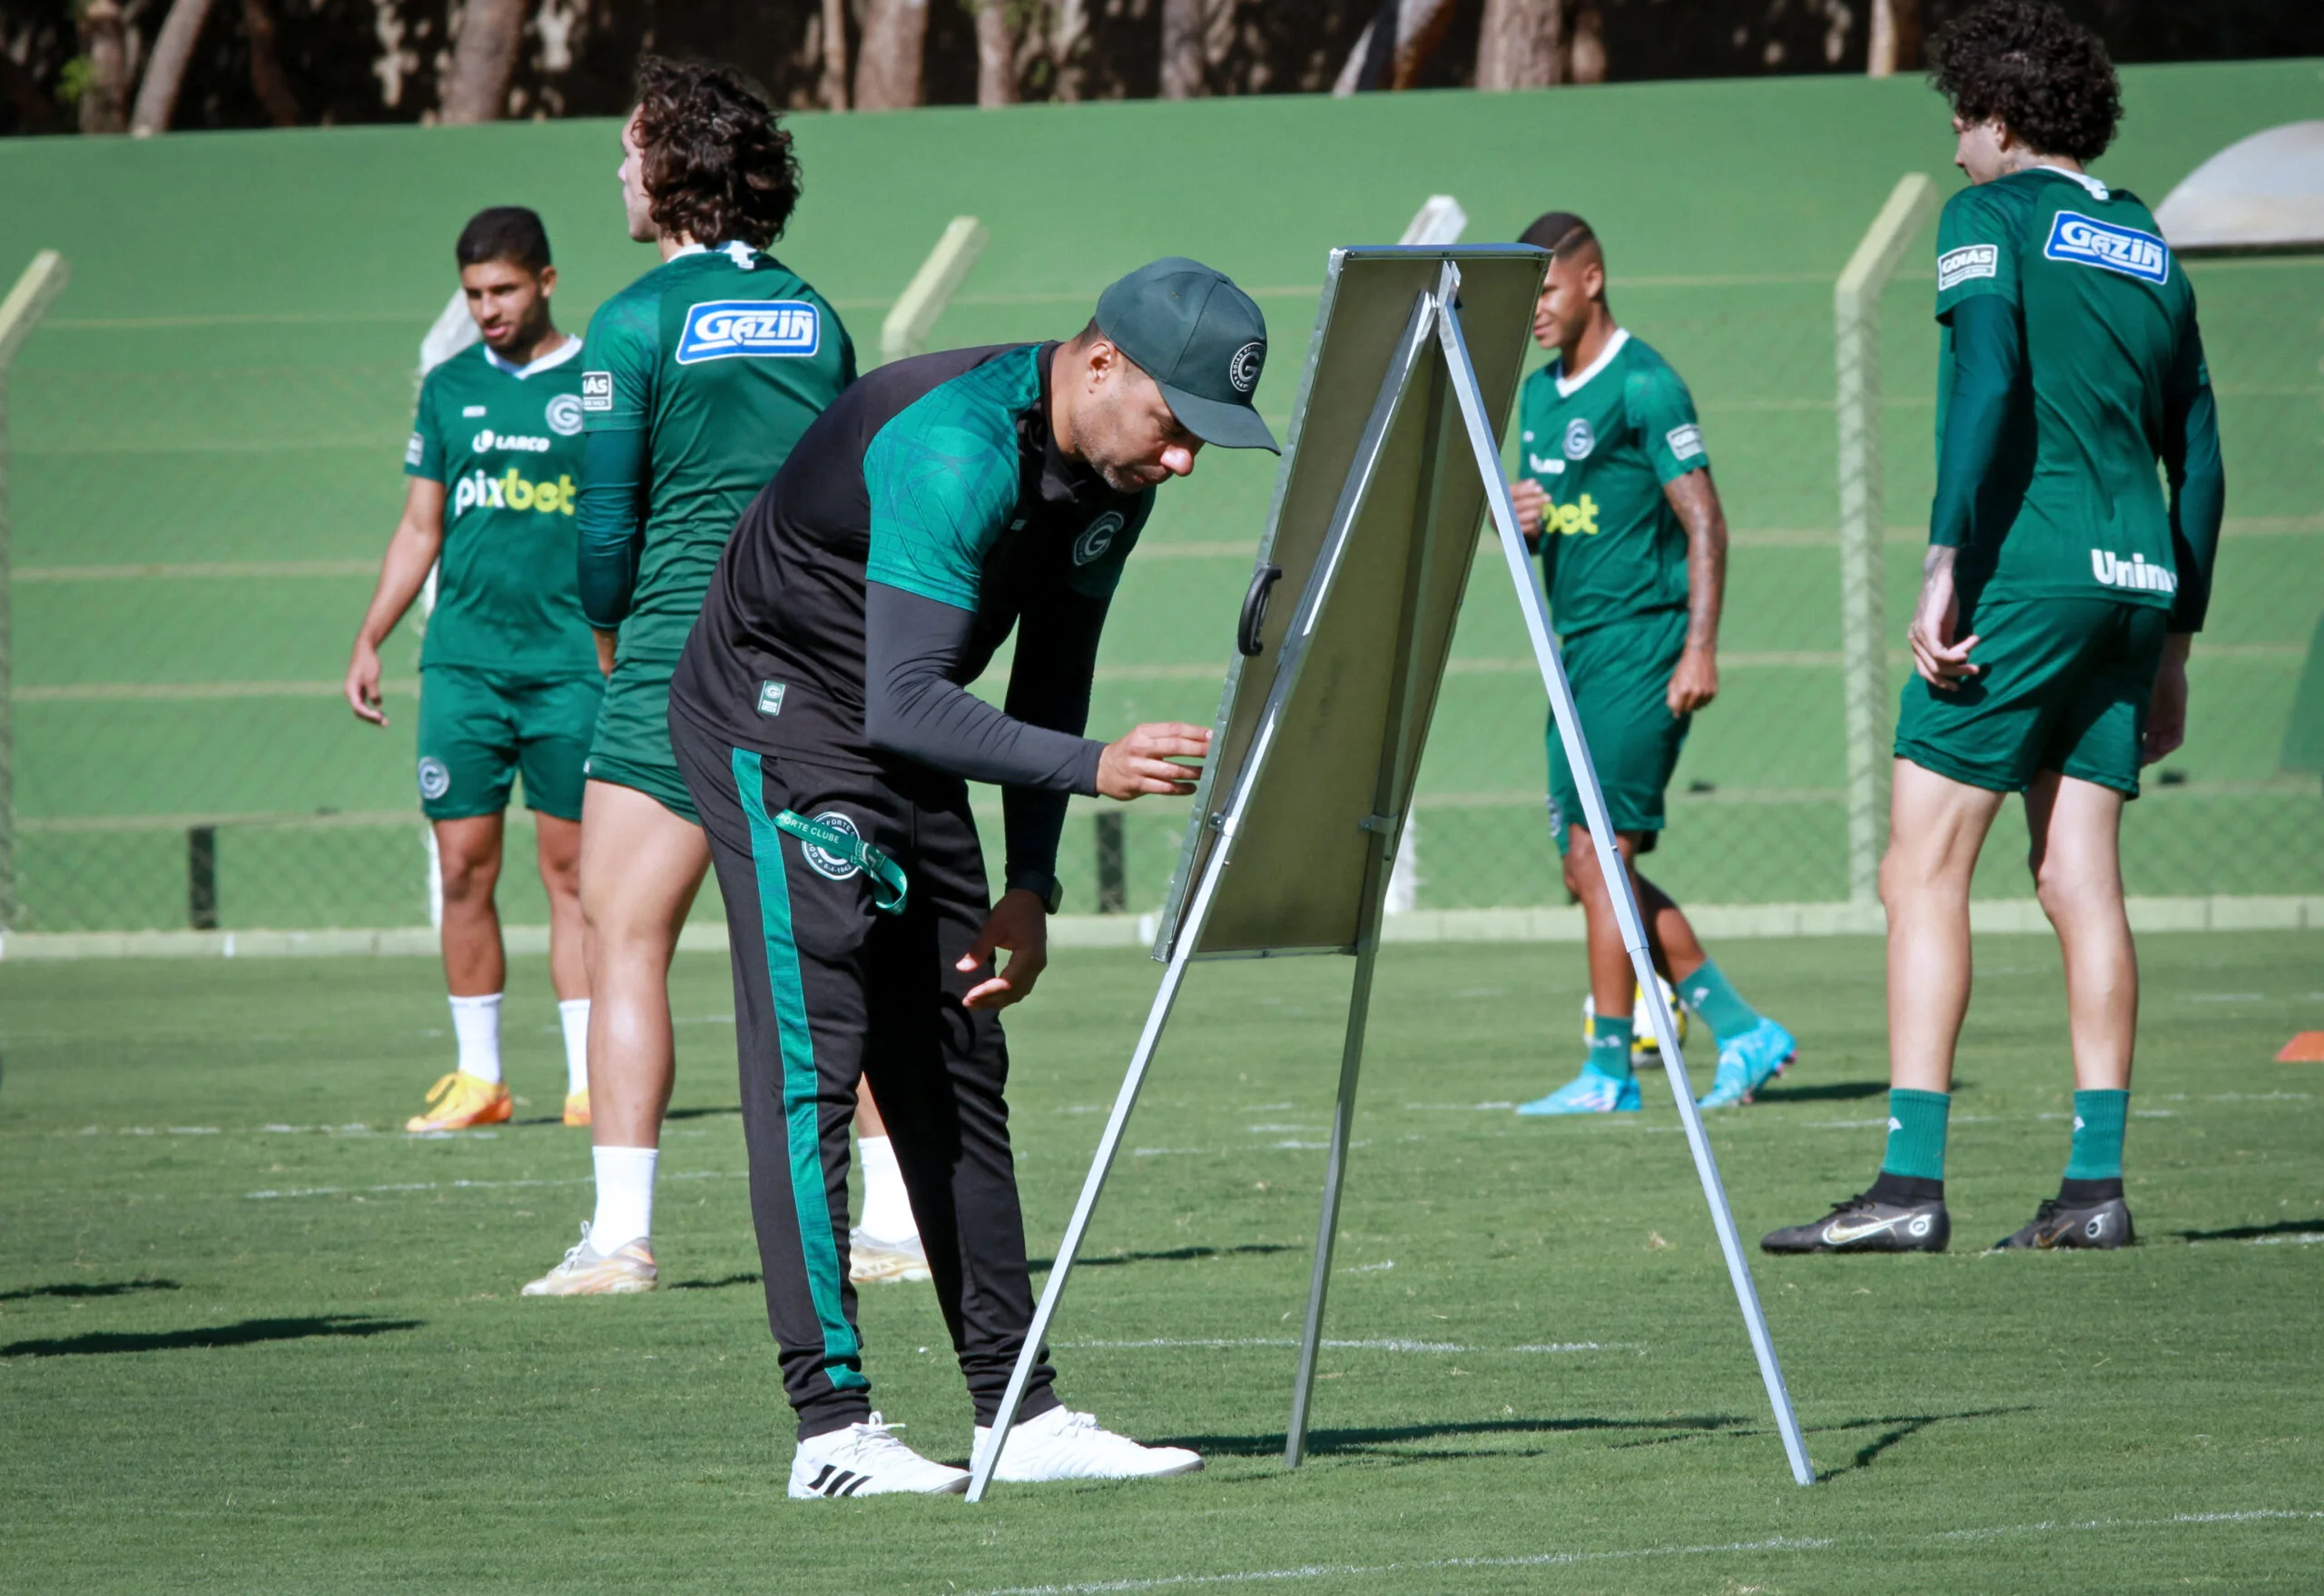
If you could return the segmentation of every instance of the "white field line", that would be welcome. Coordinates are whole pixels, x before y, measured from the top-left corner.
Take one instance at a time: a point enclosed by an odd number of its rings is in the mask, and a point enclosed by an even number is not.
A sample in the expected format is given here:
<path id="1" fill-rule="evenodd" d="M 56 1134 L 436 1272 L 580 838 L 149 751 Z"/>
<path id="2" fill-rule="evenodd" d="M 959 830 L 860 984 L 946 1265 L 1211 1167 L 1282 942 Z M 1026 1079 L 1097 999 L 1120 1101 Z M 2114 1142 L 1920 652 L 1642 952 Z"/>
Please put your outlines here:
<path id="1" fill-rule="evenodd" d="M 1183 1575 L 990 1589 L 970 1596 L 1109 1596 L 1113 1593 L 1208 1586 L 1417 1574 L 1440 1570 L 1539 1568 L 1660 1558 L 1764 1552 L 1807 1552 L 1831 1550 L 1837 1542 L 1831 1538 L 1775 1538 L 1763 1541 L 1590 1552 L 1561 1552 L 1503 1557 L 1468 1557 L 1372 1564 L 1319 1564 L 1206 1575 Z M 2324 1520 L 2324 1512 L 2296 1510 L 2250 1510 L 2179 1514 L 2168 1518 L 2053 1522 L 1935 1532 L 1930 1539 L 1949 1541 L 2145 1528 L 2194 1527 Z"/>
<path id="2" fill-rule="evenodd" d="M 1307 1565 L 1293 1568 L 1212 1575 L 1189 1575 L 1004 1588 L 979 1592 L 973 1596 L 1088 1596 L 1187 1587 L 1417 1573 L 1433 1570 L 1528 1568 L 1665 1557 L 1762 1552 L 1801 1552 L 1827 1550 L 1831 1541 L 1778 1538 L 1763 1541 L 1590 1552 L 1571 1552 L 1492 1558 L 1473 1557 L 1364 1565 Z"/>
<path id="3" fill-rule="evenodd" d="M 1324 1340 L 1321 1344 L 1325 1349 L 1434 1355 L 1561 1355 L 1603 1351 L 1646 1351 L 1645 1344 L 1579 1342 L 1527 1345 L 1506 1348 L 1492 1348 L 1458 1343 L 1394 1339 Z M 1089 1340 L 1054 1343 L 1061 1348 L 1099 1350 L 1290 1348 L 1300 1345 L 1291 1337 L 1247 1337 L 1244 1338 L 1153 1338 L 1125 1340 Z"/>
<path id="4" fill-rule="evenodd" d="M 385 1184 L 364 1187 L 327 1187 L 253 1191 L 246 1194 L 246 1200 L 272 1200 L 349 1195 L 362 1196 L 444 1190 L 560 1187 L 592 1184 L 595 1177 L 553 1178 L 464 1179 Z M 747 1178 L 747 1171 L 680 1171 L 663 1177 L 669 1180 Z"/>

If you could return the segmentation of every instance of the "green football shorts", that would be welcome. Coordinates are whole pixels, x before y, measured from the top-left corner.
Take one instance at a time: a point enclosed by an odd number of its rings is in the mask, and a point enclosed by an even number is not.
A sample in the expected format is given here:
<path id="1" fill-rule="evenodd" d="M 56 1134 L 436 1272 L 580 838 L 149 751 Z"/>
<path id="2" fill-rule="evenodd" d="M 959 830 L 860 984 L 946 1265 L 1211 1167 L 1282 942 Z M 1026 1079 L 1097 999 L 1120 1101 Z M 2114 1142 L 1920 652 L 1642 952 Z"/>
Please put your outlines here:
<path id="1" fill-rule="evenodd" d="M 1586 739 L 1615 832 L 1641 833 L 1639 852 L 1650 852 L 1665 822 L 1664 794 L 1689 732 L 1691 716 L 1673 716 L 1666 700 L 1669 680 L 1684 649 L 1688 621 L 1685 610 L 1659 611 L 1601 626 L 1564 641 L 1561 650 Z M 1552 716 L 1547 728 L 1551 823 L 1561 855 L 1570 826 L 1583 820 L 1581 796 Z"/>
<path id="2" fill-rule="evenodd" d="M 676 765 L 668 730 L 669 686 L 676 660 L 619 659 L 606 685 L 584 773 L 588 779 L 639 790 L 689 823 L 699 825 L 698 814 Z"/>
<path id="3" fill-rule="evenodd" d="M 576 822 L 581 817 L 584 762 L 598 712 L 603 682 L 596 675 L 550 679 L 453 665 L 431 665 L 423 669 L 418 722 L 418 783 L 424 813 L 432 822 L 498 813 L 507 807 L 514 780 L 521 772 L 526 806 L 533 811 Z"/>
<path id="4" fill-rule="evenodd" d="M 2142 739 L 2168 626 L 2166 610 L 2105 598 L 2042 598 L 1980 603 L 1965 620 L 1963 633 L 1980 638 L 1970 657 L 1981 673 L 1950 692 L 1938 691 L 1915 675 L 1905 686 L 1895 748 L 1896 755 L 1956 782 L 2000 793 L 2022 792 L 2045 769 L 2137 796 L 2140 789 Z"/>

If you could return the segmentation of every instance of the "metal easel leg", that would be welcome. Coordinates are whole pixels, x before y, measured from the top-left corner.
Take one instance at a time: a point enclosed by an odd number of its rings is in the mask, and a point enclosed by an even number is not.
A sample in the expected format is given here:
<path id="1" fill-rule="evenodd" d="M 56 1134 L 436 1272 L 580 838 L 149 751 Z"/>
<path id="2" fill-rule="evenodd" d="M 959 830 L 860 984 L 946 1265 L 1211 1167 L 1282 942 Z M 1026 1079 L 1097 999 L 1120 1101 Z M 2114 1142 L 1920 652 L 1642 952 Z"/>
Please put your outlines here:
<path id="1" fill-rule="evenodd" d="M 1379 937 L 1376 912 L 1370 934 L 1357 954 L 1308 1298 L 1284 1461 L 1285 1468 L 1296 1468 L 1304 1459 L 1311 1396 L 1332 1263 Z M 1376 862 L 1367 876 L 1380 874 Z"/>
<path id="2" fill-rule="evenodd" d="M 1614 836 L 1564 668 L 1551 635 L 1546 603 L 1523 546 L 1502 469 L 1499 441 L 1485 425 L 1485 409 L 1455 309 L 1446 306 L 1437 326 L 1494 521 L 1568 759 L 1582 799 L 1584 813 L 1640 989 L 1647 995 L 1649 1010 L 1733 1286 L 1795 1480 L 1805 1486 L 1815 1477 L 1753 1281 L 1679 1054 L 1672 1016 L 1661 994 L 1640 916 Z"/>

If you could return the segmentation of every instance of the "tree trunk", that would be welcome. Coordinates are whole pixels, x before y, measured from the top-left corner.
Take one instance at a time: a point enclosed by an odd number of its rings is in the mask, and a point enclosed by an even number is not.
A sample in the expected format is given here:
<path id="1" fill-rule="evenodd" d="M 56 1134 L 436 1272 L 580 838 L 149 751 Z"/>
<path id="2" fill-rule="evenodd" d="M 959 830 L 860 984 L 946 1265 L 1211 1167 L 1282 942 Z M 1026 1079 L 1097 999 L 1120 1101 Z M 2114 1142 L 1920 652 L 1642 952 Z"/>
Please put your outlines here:
<path id="1" fill-rule="evenodd" d="M 1874 77 L 1888 77 L 1900 71 L 1911 71 L 1919 65 L 1921 22 L 1919 0 L 1872 0 L 1867 56 L 1867 75 Z"/>
<path id="2" fill-rule="evenodd" d="M 853 102 L 858 110 L 908 108 L 921 103 L 922 68 L 927 17 L 927 0 L 870 0 L 865 9 L 855 77 Z"/>
<path id="3" fill-rule="evenodd" d="M 212 5 L 212 0 L 174 0 L 158 34 L 140 86 L 131 121 L 131 133 L 141 137 L 168 131 L 191 56 Z"/>
<path id="4" fill-rule="evenodd" d="M 978 0 L 975 14 L 975 28 L 978 54 L 978 104 L 984 107 L 1005 106 L 1019 100 L 1017 55 L 1019 44 L 1008 15 L 1008 0 Z"/>
<path id="5" fill-rule="evenodd" d="M 846 0 L 822 0 L 822 63 L 817 99 L 828 111 L 842 112 L 849 108 L 846 36 L 848 16 Z"/>
<path id="6" fill-rule="evenodd" d="M 1051 14 L 1047 51 L 1053 68 L 1051 96 L 1061 103 L 1081 100 L 1088 72 L 1084 54 L 1089 26 L 1088 7 L 1085 0 L 1058 0 Z"/>
<path id="7" fill-rule="evenodd" d="M 508 85 L 522 39 L 527 11 L 527 0 L 467 0 L 453 53 L 449 79 L 441 94 L 439 121 L 445 124 L 470 124 L 498 120 L 505 113 Z"/>
<path id="8" fill-rule="evenodd" d="M 1205 92 L 1205 64 L 1203 48 L 1204 20 L 1202 0 L 1163 0 L 1160 9 L 1161 45 L 1158 95 L 1163 99 L 1182 100 L 1198 96 Z"/>
<path id="9" fill-rule="evenodd" d="M 1580 84 L 1603 84 L 1607 79 L 1608 57 L 1603 40 L 1602 22 L 1599 7 L 1588 0 L 1583 0 L 1575 17 L 1569 60 L 1568 81 Z"/>
<path id="10" fill-rule="evenodd" d="M 128 94 L 128 50 L 122 8 L 117 0 L 88 0 L 81 18 L 82 47 L 89 64 L 88 77 L 78 103 L 80 131 L 88 133 L 113 133 L 125 131 Z"/>
<path id="11" fill-rule="evenodd" d="M 1387 5 L 1357 39 L 1332 92 L 1337 96 L 1374 88 L 1401 90 L 1412 87 L 1452 20 L 1456 0 L 1394 0 L 1395 32 L 1393 45 L 1375 59 L 1374 49 L 1374 32 L 1388 11 Z M 1377 74 L 1366 69 L 1377 65 Z"/>
<path id="12" fill-rule="evenodd" d="M 1481 90 L 1511 90 L 1551 86 L 1561 80 L 1562 0 L 1485 0 L 1477 64 L 1476 86 Z"/>
<path id="13" fill-rule="evenodd" d="M 251 75 L 253 91 L 276 127 L 296 126 L 300 118 L 299 106 L 281 62 L 274 17 L 262 0 L 244 0 L 244 18 L 251 53 Z"/>

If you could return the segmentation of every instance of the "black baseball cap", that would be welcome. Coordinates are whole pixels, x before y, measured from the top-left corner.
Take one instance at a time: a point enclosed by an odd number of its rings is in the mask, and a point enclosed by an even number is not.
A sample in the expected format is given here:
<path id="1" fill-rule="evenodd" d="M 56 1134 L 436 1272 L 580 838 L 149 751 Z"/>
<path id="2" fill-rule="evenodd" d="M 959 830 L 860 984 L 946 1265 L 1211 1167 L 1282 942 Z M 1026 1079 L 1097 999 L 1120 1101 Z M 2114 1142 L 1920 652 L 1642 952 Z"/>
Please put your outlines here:
<path id="1" fill-rule="evenodd" d="M 1267 350 L 1265 319 L 1256 303 L 1223 273 L 1188 259 L 1174 257 L 1153 261 L 1110 285 L 1099 298 L 1095 317 L 1099 331 L 1157 384 L 1178 423 L 1204 442 L 1226 448 L 1281 449 L 1253 403 Z"/>

